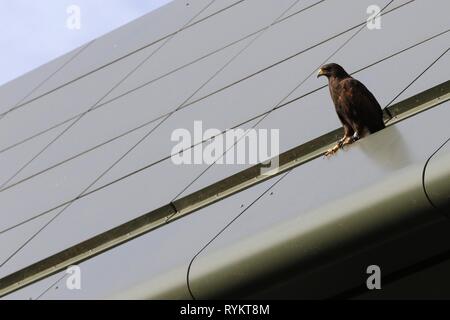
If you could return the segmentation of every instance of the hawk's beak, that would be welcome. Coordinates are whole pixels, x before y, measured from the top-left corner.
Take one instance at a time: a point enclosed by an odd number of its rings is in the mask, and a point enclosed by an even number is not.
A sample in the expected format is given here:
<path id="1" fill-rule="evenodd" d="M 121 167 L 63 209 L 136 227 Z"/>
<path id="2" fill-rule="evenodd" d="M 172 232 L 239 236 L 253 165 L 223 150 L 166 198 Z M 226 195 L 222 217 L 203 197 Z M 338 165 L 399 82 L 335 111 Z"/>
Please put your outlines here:
<path id="1" fill-rule="evenodd" d="M 318 72 L 317 77 L 318 78 L 321 76 L 325 75 L 325 73 L 323 69 L 321 67 Z"/>

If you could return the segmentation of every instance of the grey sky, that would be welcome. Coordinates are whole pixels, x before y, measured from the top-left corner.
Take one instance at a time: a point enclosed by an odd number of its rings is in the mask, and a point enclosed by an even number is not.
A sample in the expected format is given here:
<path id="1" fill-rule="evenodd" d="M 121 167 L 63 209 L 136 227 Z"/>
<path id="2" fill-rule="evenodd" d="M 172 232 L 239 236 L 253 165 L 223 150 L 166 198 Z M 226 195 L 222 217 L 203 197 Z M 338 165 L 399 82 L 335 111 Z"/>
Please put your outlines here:
<path id="1" fill-rule="evenodd" d="M 141 16 L 171 1 L 172 0 L 38 0 L 0 0 L 0 46 L 2 50 L 0 62 L 0 85 L 5 83 L 93 39 Z M 71 30 L 66 27 L 66 22 L 69 16 L 65 9 L 71 5 L 78 5 L 81 10 L 81 30 Z"/>

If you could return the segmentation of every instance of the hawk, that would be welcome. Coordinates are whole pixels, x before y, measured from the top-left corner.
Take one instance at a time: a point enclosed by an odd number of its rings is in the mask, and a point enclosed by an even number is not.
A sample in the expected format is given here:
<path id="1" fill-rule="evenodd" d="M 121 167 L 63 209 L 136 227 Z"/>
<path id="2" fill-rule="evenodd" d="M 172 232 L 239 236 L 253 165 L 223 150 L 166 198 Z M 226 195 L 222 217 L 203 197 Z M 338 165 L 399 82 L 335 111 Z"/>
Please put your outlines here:
<path id="1" fill-rule="evenodd" d="M 320 68 L 317 77 L 326 76 L 328 79 L 330 93 L 338 116 L 344 128 L 344 135 L 333 148 L 329 149 L 325 154 L 327 156 L 336 153 L 339 149 L 381 129 L 385 128 L 383 117 L 383 111 L 380 105 L 372 93 L 359 81 L 353 78 L 339 65 L 334 63 L 324 65 Z"/>

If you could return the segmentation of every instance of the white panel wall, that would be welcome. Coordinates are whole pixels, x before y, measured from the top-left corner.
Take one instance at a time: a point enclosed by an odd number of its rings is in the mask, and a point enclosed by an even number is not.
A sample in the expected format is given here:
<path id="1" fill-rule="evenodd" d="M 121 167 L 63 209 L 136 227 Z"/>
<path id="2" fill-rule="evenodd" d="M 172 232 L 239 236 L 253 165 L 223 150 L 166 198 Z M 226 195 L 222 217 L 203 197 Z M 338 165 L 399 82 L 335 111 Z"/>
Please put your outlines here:
<path id="1" fill-rule="evenodd" d="M 168 203 L 206 169 L 207 165 L 177 166 L 169 159 L 174 143 L 170 141 L 171 132 L 180 128 L 192 129 L 194 120 L 202 120 L 204 129 L 213 128 L 224 130 L 236 126 L 280 130 L 280 152 L 285 151 L 340 126 L 326 88 L 310 94 L 326 82 L 311 75 L 328 57 L 358 30 L 358 25 L 367 19 L 366 7 L 374 1 L 338 0 L 316 1 L 271 0 L 217 1 L 193 0 L 188 7 L 185 1 L 178 0 L 95 41 L 87 47 L 70 53 L 0 88 L 0 112 L 7 111 L 38 86 L 28 99 L 37 98 L 0 118 L 0 186 L 0 254 L 0 265 L 38 231 L 44 228 L 0 269 L 0 277 Z M 384 106 L 449 46 L 450 31 L 401 53 L 405 49 L 449 29 L 447 14 L 450 6 L 447 0 L 425 1 L 395 0 L 386 10 L 380 30 L 363 30 L 331 59 L 342 64 L 350 73 L 373 63 L 375 65 L 354 75 L 368 86 Z M 173 231 L 171 225 L 145 237 L 145 246 L 157 248 L 160 240 L 189 237 L 200 229 L 206 230 L 189 248 L 175 265 L 185 267 L 191 256 L 211 234 L 209 228 L 218 229 L 227 219 L 203 220 L 189 217 L 178 224 L 188 227 Z M 397 100 L 401 100 L 447 80 L 450 73 L 449 53 Z M 93 268 L 90 276 L 94 277 L 105 259 L 119 259 L 120 254 L 135 257 L 138 264 L 164 265 L 169 257 L 156 249 L 152 261 L 137 256 L 138 247 L 130 254 L 128 244 L 84 264 Z M 214 165 L 180 196 L 186 195 L 248 167 L 248 165 Z M 83 297 L 104 297 L 134 285 L 142 274 L 138 273 L 134 279 L 124 277 L 116 289 L 103 282 L 90 288 Z M 427 120 L 437 136 L 445 135 L 446 105 L 409 121 Z M 319 159 L 301 169 L 312 177 L 321 176 L 330 163 Z M 344 155 L 361 162 L 368 157 L 358 147 Z M 273 112 L 258 124 L 260 116 L 281 102 L 294 101 Z M 379 160 L 396 169 L 404 164 L 395 160 L 376 159 L 372 166 Z M 426 154 L 432 146 L 419 145 L 417 153 Z M 37 296 L 38 289 L 30 293 L 25 288 L 23 296 Z M 414 129 L 405 129 L 405 134 L 419 137 Z M 244 202 L 250 191 L 237 196 L 238 201 Z M 111 273 L 117 275 L 124 266 L 119 264 Z M 71 204 L 85 190 L 92 192 Z M 51 297 L 68 297 L 59 290 Z M 222 216 L 229 217 L 238 212 L 234 209 Z M 270 217 L 271 207 L 267 205 L 266 215 Z M 414 148 L 398 149 L 414 153 Z M 378 3 L 382 8 L 388 0 Z M 245 230 L 249 221 L 240 226 Z M 286 192 L 287 199 L 295 196 Z M 48 285 L 54 278 L 43 281 Z"/>

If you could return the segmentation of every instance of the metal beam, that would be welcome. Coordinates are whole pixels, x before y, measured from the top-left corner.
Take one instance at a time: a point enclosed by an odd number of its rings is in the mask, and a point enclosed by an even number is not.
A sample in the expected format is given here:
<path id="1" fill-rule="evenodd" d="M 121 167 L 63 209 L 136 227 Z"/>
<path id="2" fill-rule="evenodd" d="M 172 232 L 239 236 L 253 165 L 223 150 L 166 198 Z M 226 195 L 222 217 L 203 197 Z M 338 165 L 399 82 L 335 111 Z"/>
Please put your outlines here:
<path id="1" fill-rule="evenodd" d="M 139 217 L 40 261 L 0 279 L 0 297 L 4 296 L 57 273 L 72 265 L 80 263 L 124 243 L 190 214 L 198 210 L 294 168 L 322 156 L 326 150 L 341 137 L 343 129 L 339 128 L 285 152 L 279 155 L 279 165 L 278 169 L 270 173 L 261 174 L 264 164 L 258 164 L 182 198 L 145 214 Z M 450 80 L 391 106 L 389 110 L 393 117 L 388 124 L 392 125 L 450 100 Z"/>

